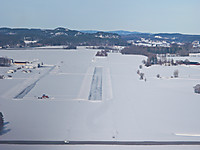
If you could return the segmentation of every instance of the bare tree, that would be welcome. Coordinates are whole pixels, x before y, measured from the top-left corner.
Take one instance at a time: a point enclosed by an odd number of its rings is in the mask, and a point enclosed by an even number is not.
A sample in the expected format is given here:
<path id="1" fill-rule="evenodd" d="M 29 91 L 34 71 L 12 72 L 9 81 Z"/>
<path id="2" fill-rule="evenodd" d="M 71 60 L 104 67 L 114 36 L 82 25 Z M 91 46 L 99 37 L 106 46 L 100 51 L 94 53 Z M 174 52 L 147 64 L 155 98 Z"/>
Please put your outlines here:
<path id="1" fill-rule="evenodd" d="M 179 72 L 180 71 L 176 70 L 174 72 L 174 78 L 177 78 L 179 74 Z"/>
<path id="2" fill-rule="evenodd" d="M 4 121 L 3 115 L 1 111 L 0 113 L 0 131 L 3 129 Z"/>
<path id="3" fill-rule="evenodd" d="M 198 85 L 194 86 L 194 92 L 200 94 L 200 84 L 196 84 Z"/>
<path id="4" fill-rule="evenodd" d="M 144 73 L 140 73 L 140 80 L 143 80 L 144 78 Z"/>
<path id="5" fill-rule="evenodd" d="M 138 69 L 137 72 L 138 76 L 140 73 L 140 71 Z"/>
<path id="6" fill-rule="evenodd" d="M 142 60 L 142 63 L 145 64 L 146 64 L 146 60 Z"/>

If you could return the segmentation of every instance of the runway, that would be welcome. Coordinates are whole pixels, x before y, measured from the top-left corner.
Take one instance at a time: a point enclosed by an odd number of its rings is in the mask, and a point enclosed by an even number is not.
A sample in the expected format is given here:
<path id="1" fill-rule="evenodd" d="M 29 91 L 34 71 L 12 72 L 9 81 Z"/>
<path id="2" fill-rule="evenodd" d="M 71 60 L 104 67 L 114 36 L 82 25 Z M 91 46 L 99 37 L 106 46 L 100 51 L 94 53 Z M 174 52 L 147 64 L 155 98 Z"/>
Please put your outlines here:
<path id="1" fill-rule="evenodd" d="M 1 139 L 0 144 L 9 144 L 18 145 L 145 145 L 149 146 L 164 145 L 172 145 L 177 146 L 182 145 L 200 145 L 200 141 L 30 141 L 12 140 L 2 140 Z"/>

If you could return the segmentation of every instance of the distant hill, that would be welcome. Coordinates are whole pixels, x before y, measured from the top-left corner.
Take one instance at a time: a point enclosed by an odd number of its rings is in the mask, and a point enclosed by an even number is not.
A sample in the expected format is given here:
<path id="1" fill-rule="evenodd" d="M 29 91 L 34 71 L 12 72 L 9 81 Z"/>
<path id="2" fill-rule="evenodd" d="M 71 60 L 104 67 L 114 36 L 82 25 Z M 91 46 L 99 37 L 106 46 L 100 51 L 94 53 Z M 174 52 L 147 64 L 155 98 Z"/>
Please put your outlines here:
<path id="1" fill-rule="evenodd" d="M 170 42 L 177 42 L 190 43 L 196 40 L 200 42 L 200 35 L 191 35 L 175 33 L 161 33 L 155 34 L 149 33 L 133 32 L 121 30 L 115 31 L 107 31 L 85 30 L 80 31 L 67 29 L 67 28 L 59 27 L 55 29 L 39 29 L 17 28 L 0 28 L 0 47 L 20 47 L 51 46 L 59 45 L 78 46 L 90 46 L 88 45 L 97 46 L 104 46 L 121 45 L 125 46 L 128 45 L 127 40 L 134 40 L 136 41 L 142 38 L 153 40 L 165 41 Z"/>
<path id="2" fill-rule="evenodd" d="M 95 30 L 80 30 L 80 32 L 87 33 L 96 33 L 101 31 Z"/>
<path id="3" fill-rule="evenodd" d="M 142 32 L 138 32 L 134 31 L 135 32 L 121 30 L 116 30 L 118 31 L 107 31 L 110 33 L 115 33 L 120 35 L 124 35 L 135 34 L 140 34 Z"/>
<path id="4" fill-rule="evenodd" d="M 156 34 L 149 33 L 145 33 L 134 31 L 134 32 L 122 30 L 118 30 L 114 31 L 103 31 L 106 33 L 111 33 L 120 35 L 122 39 L 126 40 L 140 40 L 142 38 L 154 40 L 164 40 L 170 42 L 174 41 L 175 42 L 192 43 L 190 42 L 196 41 L 194 40 L 200 41 L 200 35 L 191 35 L 187 34 L 173 33 L 154 33 Z M 81 32 L 88 33 L 96 33 L 100 31 L 95 30 L 84 30 Z"/>
<path id="5" fill-rule="evenodd" d="M 142 32 L 138 32 L 134 31 L 135 32 L 121 30 L 118 30 L 114 31 L 104 31 L 102 32 L 110 33 L 114 33 L 120 35 L 124 35 L 135 34 L 139 34 Z M 80 30 L 81 32 L 86 33 L 94 33 L 101 32 L 103 31 L 93 30 Z"/>
<path id="6" fill-rule="evenodd" d="M 126 45 L 126 41 L 122 39 L 120 35 L 113 33 L 101 32 L 91 33 L 86 33 L 74 30 L 66 29 L 68 28 L 64 28 L 58 27 L 60 28 L 52 29 L 37 29 L 17 28 L 13 28 L 15 29 L 9 28 L 0 28 L 0 46 L 3 47 L 8 47 L 6 46 L 13 47 L 36 46 L 52 45 L 95 45 L 99 46 L 104 45 Z"/>
<path id="7" fill-rule="evenodd" d="M 176 33 L 159 33 L 155 34 L 147 33 L 139 33 L 137 34 L 133 34 L 121 35 L 122 39 L 129 40 L 140 40 L 142 38 L 153 40 L 164 40 L 168 42 L 173 42 L 171 41 L 177 42 L 190 43 L 196 40 L 199 41 L 200 41 L 200 35 L 192 35 Z"/>

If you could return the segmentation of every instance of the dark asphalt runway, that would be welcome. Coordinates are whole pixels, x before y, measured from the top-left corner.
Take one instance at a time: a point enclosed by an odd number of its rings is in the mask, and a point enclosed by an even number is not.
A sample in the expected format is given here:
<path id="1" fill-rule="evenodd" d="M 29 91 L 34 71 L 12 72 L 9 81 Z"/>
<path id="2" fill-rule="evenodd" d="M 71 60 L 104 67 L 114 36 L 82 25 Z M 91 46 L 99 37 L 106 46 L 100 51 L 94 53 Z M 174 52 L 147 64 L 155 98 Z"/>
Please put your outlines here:
<path id="1" fill-rule="evenodd" d="M 11 144 L 28 145 L 174 145 L 176 146 L 181 145 L 200 145 L 200 141 L 28 141 L 12 140 L 14 141 L 8 140 L 0 140 L 0 144 Z"/>

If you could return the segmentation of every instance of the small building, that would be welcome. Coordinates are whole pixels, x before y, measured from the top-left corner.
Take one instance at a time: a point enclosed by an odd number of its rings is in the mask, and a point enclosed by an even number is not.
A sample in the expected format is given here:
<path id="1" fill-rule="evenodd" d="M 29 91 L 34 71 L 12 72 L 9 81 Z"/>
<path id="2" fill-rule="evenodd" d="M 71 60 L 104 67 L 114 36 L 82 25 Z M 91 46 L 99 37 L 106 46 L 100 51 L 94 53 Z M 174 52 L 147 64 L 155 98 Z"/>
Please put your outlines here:
<path id="1" fill-rule="evenodd" d="M 12 70 L 8 70 L 7 73 L 13 73 L 17 71 L 14 69 L 10 69 Z"/>
<path id="2" fill-rule="evenodd" d="M 196 84 L 198 85 L 194 86 L 194 92 L 200 94 L 200 84 Z"/>
<path id="3" fill-rule="evenodd" d="M 14 64 L 17 65 L 25 65 L 30 62 L 27 61 L 14 61 Z"/>

